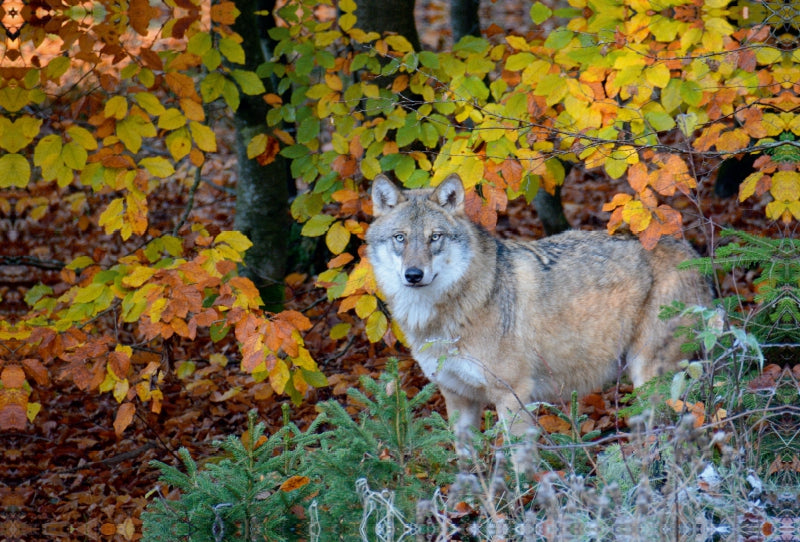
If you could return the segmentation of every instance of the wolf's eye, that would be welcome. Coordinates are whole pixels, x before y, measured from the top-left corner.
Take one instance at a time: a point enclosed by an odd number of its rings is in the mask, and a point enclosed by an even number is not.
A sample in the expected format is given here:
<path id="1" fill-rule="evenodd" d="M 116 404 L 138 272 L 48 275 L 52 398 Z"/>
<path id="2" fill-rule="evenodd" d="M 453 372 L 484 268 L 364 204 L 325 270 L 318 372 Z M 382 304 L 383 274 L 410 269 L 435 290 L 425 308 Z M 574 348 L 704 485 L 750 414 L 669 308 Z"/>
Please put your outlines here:
<path id="1" fill-rule="evenodd" d="M 431 242 L 436 242 L 440 240 L 442 238 L 442 234 L 440 233 L 433 233 L 430 238 Z"/>
<path id="2" fill-rule="evenodd" d="M 405 240 L 405 235 L 403 234 L 399 234 L 399 233 L 394 235 L 394 240 L 399 243 L 403 243 Z"/>

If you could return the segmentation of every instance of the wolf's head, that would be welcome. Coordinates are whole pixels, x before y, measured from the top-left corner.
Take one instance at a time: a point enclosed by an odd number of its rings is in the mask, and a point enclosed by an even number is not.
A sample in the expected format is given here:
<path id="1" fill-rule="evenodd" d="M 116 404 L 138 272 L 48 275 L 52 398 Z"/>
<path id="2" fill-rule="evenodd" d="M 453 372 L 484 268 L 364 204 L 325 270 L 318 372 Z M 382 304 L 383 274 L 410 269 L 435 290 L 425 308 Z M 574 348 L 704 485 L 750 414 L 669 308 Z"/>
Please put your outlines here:
<path id="1" fill-rule="evenodd" d="M 470 238 L 472 225 L 464 213 L 464 188 L 458 175 L 450 175 L 436 189 L 401 190 L 381 174 L 373 183 L 372 198 L 376 219 L 367 231 L 368 255 L 373 266 L 378 284 L 389 298 L 410 295 L 409 290 L 417 290 L 429 300 L 434 301 L 444 292 L 451 288 L 466 272 L 471 259 Z"/>

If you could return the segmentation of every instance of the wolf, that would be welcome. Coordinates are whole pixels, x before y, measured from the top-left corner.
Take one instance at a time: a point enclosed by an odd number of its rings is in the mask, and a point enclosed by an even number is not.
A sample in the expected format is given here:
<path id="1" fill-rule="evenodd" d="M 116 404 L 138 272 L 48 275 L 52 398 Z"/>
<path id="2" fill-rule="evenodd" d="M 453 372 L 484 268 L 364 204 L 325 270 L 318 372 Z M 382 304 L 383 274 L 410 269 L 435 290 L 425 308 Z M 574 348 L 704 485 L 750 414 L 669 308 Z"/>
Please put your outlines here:
<path id="1" fill-rule="evenodd" d="M 381 174 L 371 187 L 374 219 L 366 234 L 367 254 L 378 285 L 415 358 L 427 378 L 436 383 L 445 399 L 448 418 L 457 413 L 456 432 L 479 426 L 484 408 L 491 404 L 515 434 L 523 433 L 530 422 L 524 408 L 529 402 L 566 400 L 574 390 L 583 395 L 619 378 L 625 367 L 635 387 L 672 368 L 682 359 L 681 342 L 673 335 L 681 319 L 659 320 L 660 307 L 676 301 L 707 306 L 713 301 L 708 283 L 695 271 L 677 269 L 677 264 L 698 255 L 686 242 L 670 238 L 661 240 L 653 250 L 645 250 L 636 238 L 573 230 L 539 240 L 517 241 L 498 239 L 466 216 L 464 206 L 465 189 L 458 175 L 450 175 L 435 189 L 402 190 Z"/>

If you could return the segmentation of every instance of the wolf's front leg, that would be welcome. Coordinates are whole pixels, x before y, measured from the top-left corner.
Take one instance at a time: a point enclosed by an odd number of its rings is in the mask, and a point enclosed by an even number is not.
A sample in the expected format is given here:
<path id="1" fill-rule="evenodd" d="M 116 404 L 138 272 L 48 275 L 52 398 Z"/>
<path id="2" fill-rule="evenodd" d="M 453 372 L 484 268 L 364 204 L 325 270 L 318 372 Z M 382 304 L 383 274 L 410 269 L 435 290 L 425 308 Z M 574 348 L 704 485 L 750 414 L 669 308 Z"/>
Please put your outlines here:
<path id="1" fill-rule="evenodd" d="M 445 399 L 448 418 L 455 433 L 457 442 L 464 438 L 470 438 L 472 430 L 479 430 L 484 405 L 481 401 L 466 397 L 440 387 L 441 392 Z M 457 444 L 457 451 L 459 454 L 468 452 L 468 450 L 461 450 Z"/>

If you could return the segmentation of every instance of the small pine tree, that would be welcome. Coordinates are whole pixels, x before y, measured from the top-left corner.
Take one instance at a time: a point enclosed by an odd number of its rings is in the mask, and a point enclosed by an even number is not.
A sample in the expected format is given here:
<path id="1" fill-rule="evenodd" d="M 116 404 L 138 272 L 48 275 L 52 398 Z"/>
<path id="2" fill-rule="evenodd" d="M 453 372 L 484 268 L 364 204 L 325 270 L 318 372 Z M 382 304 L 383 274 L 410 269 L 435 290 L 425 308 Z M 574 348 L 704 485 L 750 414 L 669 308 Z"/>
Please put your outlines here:
<path id="1" fill-rule="evenodd" d="M 284 426 L 268 439 L 264 435 L 264 423 L 256 423 L 257 413 L 253 410 L 248 417 L 248 430 L 239 438 L 230 435 L 224 442 L 214 443 L 224 451 L 220 458 L 209 460 L 201 470 L 184 447 L 178 452 L 186 472 L 155 460 L 150 464 L 160 470 L 162 482 L 178 489 L 182 494 L 177 501 L 159 498 L 150 503 L 143 515 L 143 540 L 148 542 L 262 540 L 292 540 L 297 538 L 296 530 L 298 519 L 291 512 L 292 507 L 305 501 L 312 489 L 302 471 L 305 460 L 305 447 L 316 444 L 319 438 L 316 421 L 306 432 L 300 431 L 295 424 L 289 422 L 284 409 Z"/>
<path id="2" fill-rule="evenodd" d="M 347 395 L 366 406 L 355 422 L 344 408 L 334 400 L 319 404 L 323 419 L 333 428 L 320 439 L 320 448 L 314 455 L 312 470 L 316 472 L 324 489 L 318 497 L 322 527 L 325 533 L 353 534 L 362 517 L 361 503 L 354 489 L 359 478 L 365 478 L 373 489 L 388 489 L 394 492 L 400 511 L 407 517 L 412 517 L 416 500 L 422 495 L 431 495 L 437 487 L 451 482 L 455 472 L 453 437 L 445 420 L 437 412 L 425 417 L 415 416 L 415 411 L 426 403 L 435 391 L 434 385 L 429 384 L 411 399 L 401 388 L 396 361 L 390 360 L 384 373 L 378 382 L 363 376 L 360 382 L 369 395 L 352 388 Z"/>

